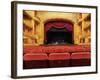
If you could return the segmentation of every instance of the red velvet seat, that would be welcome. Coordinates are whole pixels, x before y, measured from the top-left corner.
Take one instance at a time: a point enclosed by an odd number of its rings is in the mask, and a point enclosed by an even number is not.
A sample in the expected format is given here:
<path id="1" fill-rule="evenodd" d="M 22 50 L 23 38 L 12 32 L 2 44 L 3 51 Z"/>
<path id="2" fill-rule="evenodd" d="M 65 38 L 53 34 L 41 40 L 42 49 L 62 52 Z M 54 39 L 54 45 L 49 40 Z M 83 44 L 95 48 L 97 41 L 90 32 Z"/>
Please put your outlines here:
<path id="1" fill-rule="evenodd" d="M 24 55 L 23 60 L 24 61 L 23 64 L 23 68 L 25 69 L 38 68 L 47 68 L 48 66 L 48 60 L 47 62 L 48 58 L 48 57 L 46 53 L 28 53 Z"/>
<path id="2" fill-rule="evenodd" d="M 50 53 L 49 58 L 49 66 L 52 67 L 66 67 L 70 65 L 70 54 L 68 53 Z"/>
<path id="3" fill-rule="evenodd" d="M 90 52 L 75 52 L 77 53 L 72 53 L 71 58 L 71 66 L 89 66 L 91 63 L 91 57 Z"/>

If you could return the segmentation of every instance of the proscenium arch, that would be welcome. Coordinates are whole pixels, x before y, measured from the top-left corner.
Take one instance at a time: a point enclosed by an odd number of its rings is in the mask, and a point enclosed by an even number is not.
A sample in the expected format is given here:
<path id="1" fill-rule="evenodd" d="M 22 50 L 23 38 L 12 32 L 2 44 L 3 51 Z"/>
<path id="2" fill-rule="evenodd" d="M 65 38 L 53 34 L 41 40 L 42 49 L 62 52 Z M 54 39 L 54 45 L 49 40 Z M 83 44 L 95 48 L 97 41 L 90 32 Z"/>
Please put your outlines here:
<path id="1" fill-rule="evenodd" d="M 47 23 L 55 21 L 60 21 L 68 23 L 72 25 L 72 41 L 74 45 L 74 22 L 72 20 L 60 18 L 55 18 L 53 19 L 49 19 L 45 21 L 44 22 L 44 44 L 46 41 L 45 42 L 46 35 L 45 28 Z"/>

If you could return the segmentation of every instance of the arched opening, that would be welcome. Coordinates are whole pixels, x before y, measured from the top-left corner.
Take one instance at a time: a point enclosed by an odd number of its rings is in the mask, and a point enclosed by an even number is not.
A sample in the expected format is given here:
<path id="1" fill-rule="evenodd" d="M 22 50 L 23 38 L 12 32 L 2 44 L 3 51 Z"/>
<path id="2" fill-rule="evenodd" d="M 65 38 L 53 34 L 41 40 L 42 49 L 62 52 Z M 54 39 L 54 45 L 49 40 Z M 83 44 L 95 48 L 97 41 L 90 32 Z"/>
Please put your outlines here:
<path id="1" fill-rule="evenodd" d="M 44 30 L 45 34 L 45 44 L 51 44 L 49 45 L 53 44 L 51 45 L 65 44 L 73 44 L 73 24 L 71 22 L 62 20 L 53 20 L 46 22 L 44 26 L 45 26 Z"/>

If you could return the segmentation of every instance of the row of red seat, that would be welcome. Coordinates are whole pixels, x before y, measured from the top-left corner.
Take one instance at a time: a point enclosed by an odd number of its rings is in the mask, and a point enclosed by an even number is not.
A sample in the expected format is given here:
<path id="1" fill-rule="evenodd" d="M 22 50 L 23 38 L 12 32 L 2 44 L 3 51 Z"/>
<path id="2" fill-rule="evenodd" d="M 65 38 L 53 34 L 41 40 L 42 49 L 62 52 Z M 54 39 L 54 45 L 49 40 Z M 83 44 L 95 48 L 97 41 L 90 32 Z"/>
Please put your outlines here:
<path id="1" fill-rule="evenodd" d="M 58 53 L 71 52 L 90 52 L 90 46 L 88 45 L 81 45 L 67 46 L 60 46 L 62 45 L 58 46 L 54 45 L 56 46 L 36 46 L 38 47 L 34 46 L 30 46 L 24 47 L 24 51 L 23 49 L 24 53 Z"/>
<path id="2" fill-rule="evenodd" d="M 71 53 L 65 52 L 67 53 L 28 53 L 24 54 L 24 59 L 23 57 L 24 61 L 23 59 L 24 63 L 23 61 L 23 67 L 24 69 L 39 68 L 43 68 L 58 67 L 63 67 L 78 66 L 89 66 L 91 62 L 90 59 L 91 61 L 91 57 L 90 52 L 77 52 Z"/>

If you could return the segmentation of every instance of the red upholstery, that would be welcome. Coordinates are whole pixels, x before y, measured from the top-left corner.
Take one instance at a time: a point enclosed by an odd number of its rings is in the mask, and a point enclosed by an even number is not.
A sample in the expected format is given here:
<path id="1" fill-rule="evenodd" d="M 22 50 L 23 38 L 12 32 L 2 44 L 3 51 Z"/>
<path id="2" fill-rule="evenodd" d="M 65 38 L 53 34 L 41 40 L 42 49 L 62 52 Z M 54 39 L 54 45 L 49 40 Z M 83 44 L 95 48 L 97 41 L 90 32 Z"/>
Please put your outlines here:
<path id="1" fill-rule="evenodd" d="M 71 52 L 89 52 L 90 50 L 90 46 L 87 46 L 83 45 L 85 46 L 76 45 L 74 46 L 39 46 L 35 47 L 35 46 L 28 47 L 24 47 L 24 53 L 58 53 Z"/>
<path id="2" fill-rule="evenodd" d="M 26 55 L 25 53 L 23 60 L 24 58 L 23 63 L 23 68 L 26 69 L 40 68 L 47 68 L 48 66 L 48 60 L 47 62 L 48 58 L 48 57 L 46 53 L 27 53 Z"/>
<path id="3" fill-rule="evenodd" d="M 47 54 L 45 53 L 28 53 L 24 55 L 24 61 L 28 61 L 37 60 L 47 60 L 48 58 Z"/>
<path id="4" fill-rule="evenodd" d="M 66 67 L 70 65 L 70 54 L 68 53 L 50 53 L 49 58 L 49 66 L 52 67 Z"/>
<path id="5" fill-rule="evenodd" d="M 71 59 L 90 59 L 91 55 L 90 57 L 90 52 L 75 52 L 77 53 L 73 53 L 72 52 Z"/>
<path id="6" fill-rule="evenodd" d="M 51 53 L 49 56 L 49 60 L 61 60 L 70 59 L 70 54 L 68 53 Z"/>
<path id="7" fill-rule="evenodd" d="M 91 57 L 90 52 L 75 52 L 77 53 L 72 53 L 71 58 L 71 66 L 87 66 L 91 65 Z"/>

